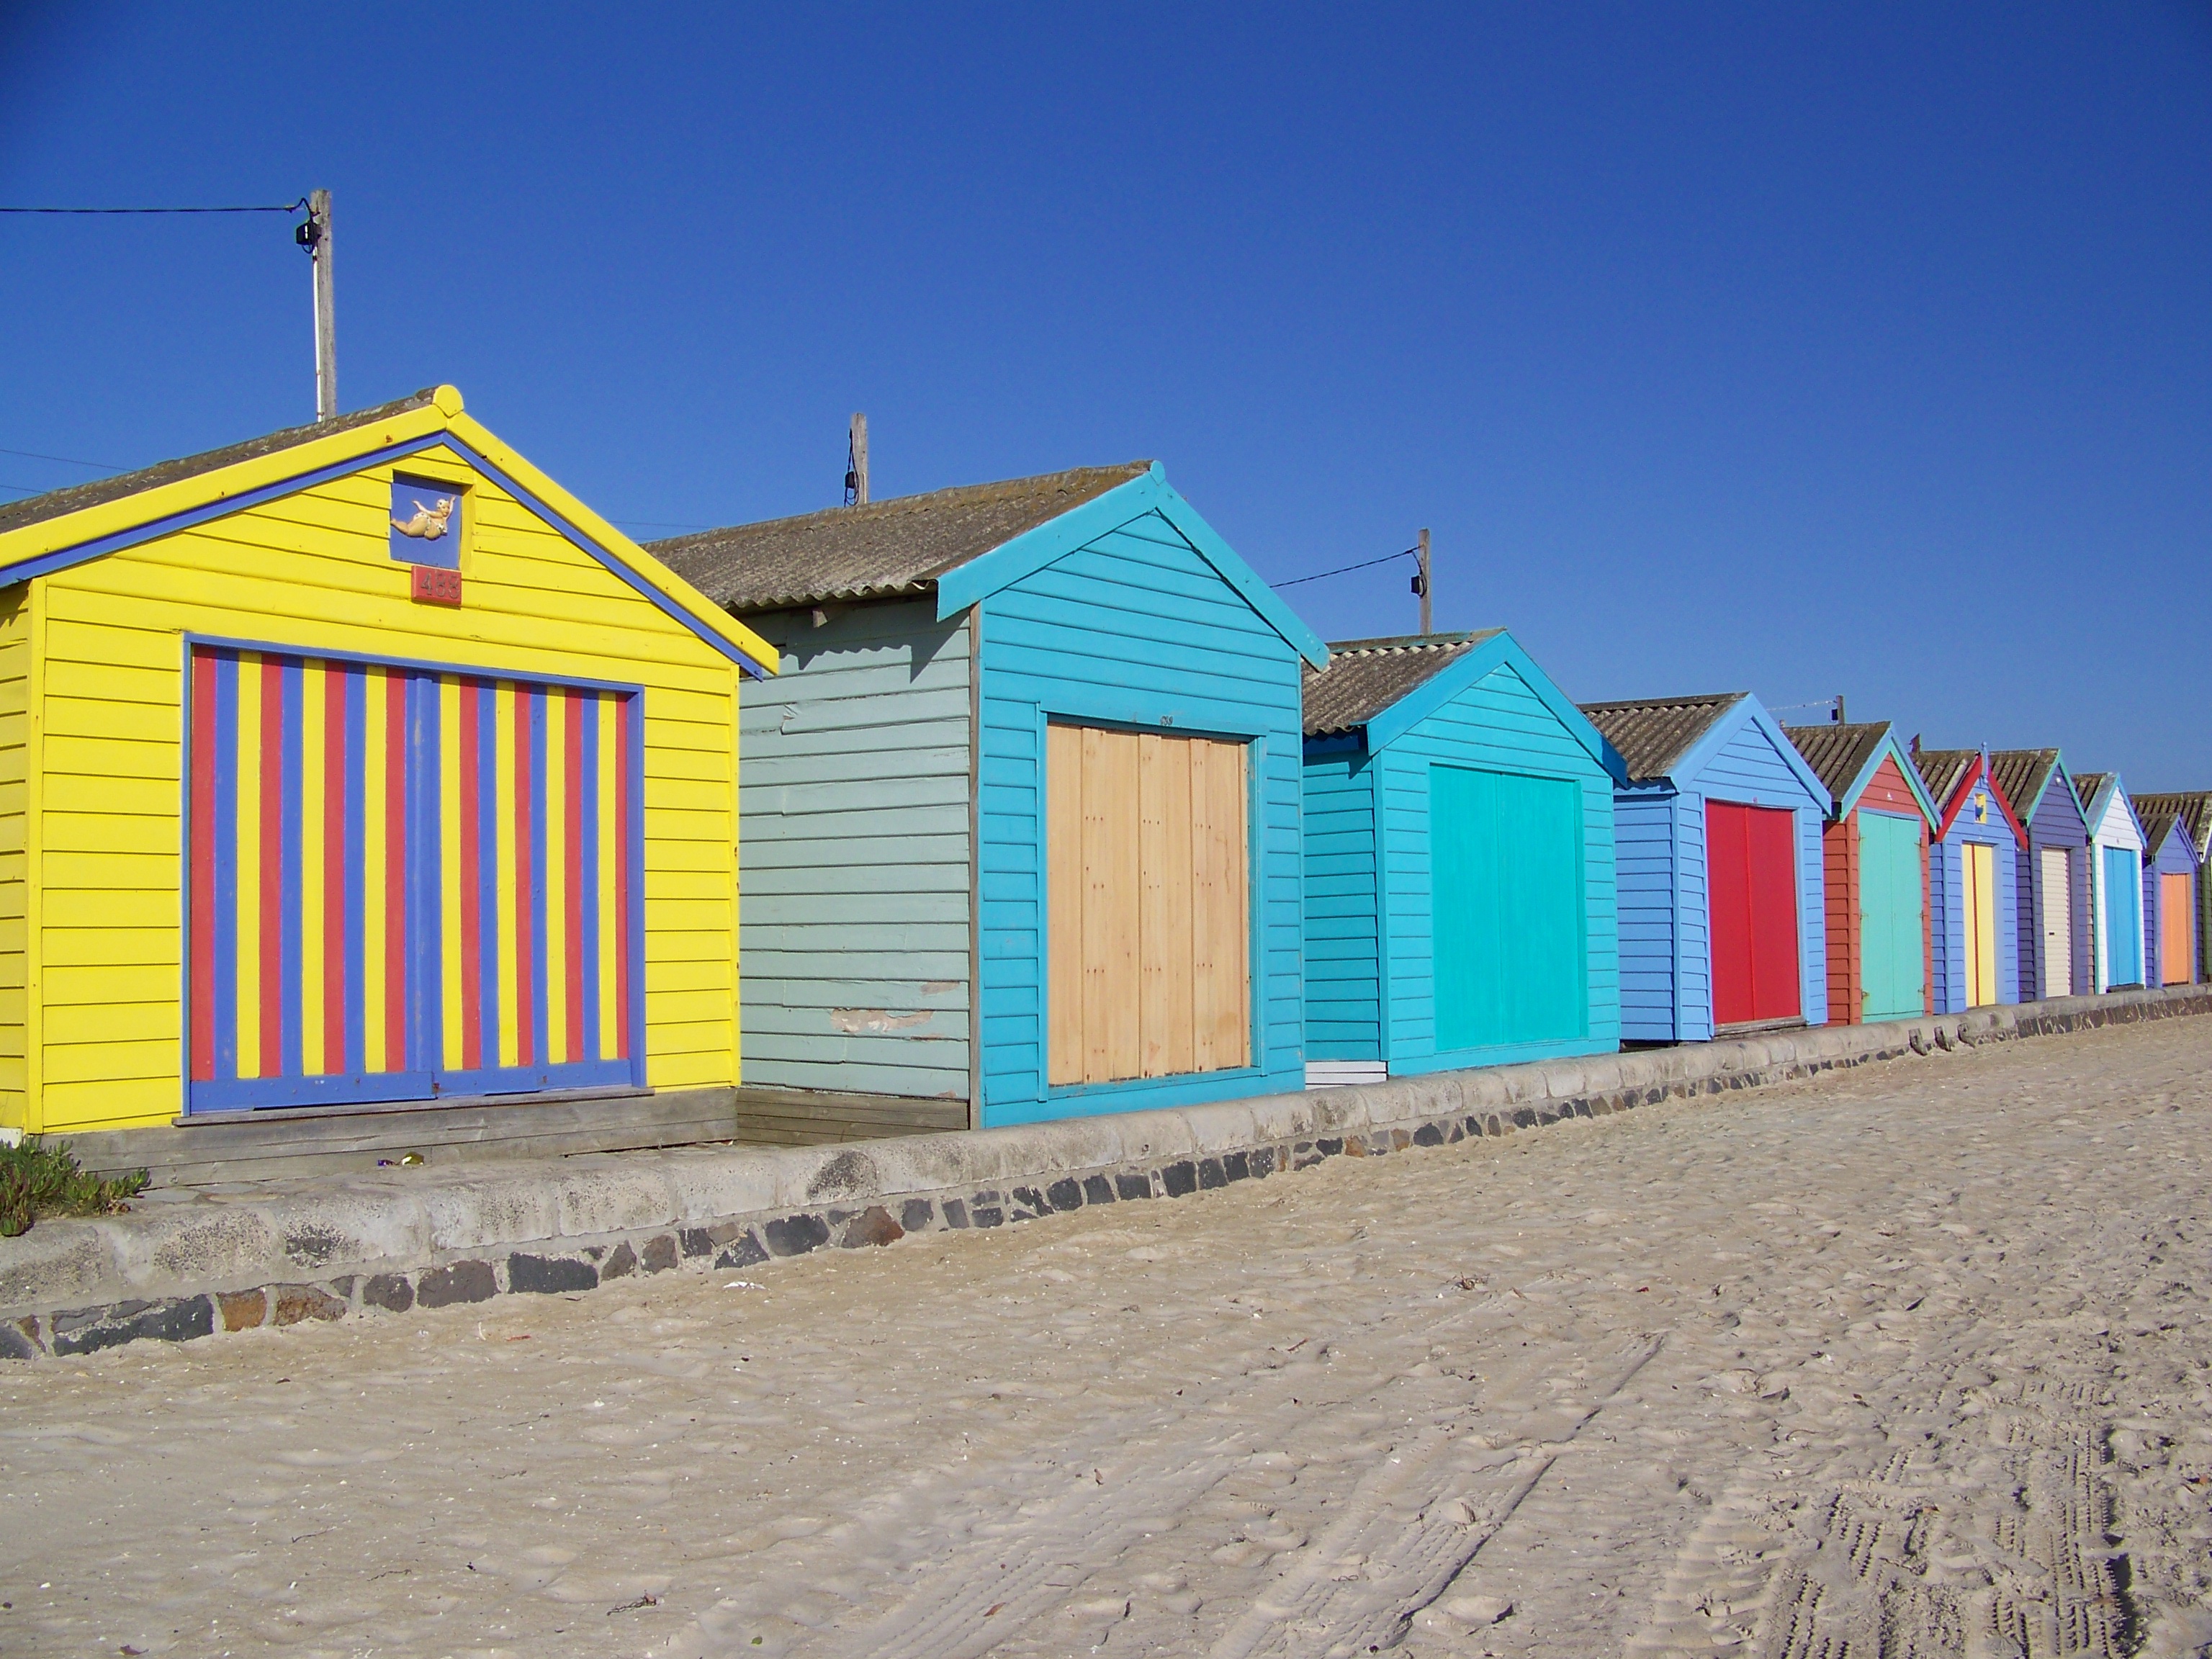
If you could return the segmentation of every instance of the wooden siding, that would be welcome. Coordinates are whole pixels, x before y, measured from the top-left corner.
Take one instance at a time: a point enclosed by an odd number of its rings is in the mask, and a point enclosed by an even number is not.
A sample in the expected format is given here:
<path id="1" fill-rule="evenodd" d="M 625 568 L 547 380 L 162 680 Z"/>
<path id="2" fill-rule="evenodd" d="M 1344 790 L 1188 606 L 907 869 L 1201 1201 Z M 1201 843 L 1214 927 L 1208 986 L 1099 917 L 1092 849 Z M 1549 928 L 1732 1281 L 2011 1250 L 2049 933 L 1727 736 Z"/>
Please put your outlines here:
<path id="1" fill-rule="evenodd" d="M 1303 866 L 1306 1054 L 1310 1060 L 1382 1060 L 1384 1008 L 1381 974 L 1377 867 L 1379 841 L 1374 787 L 1378 770 L 1362 750 L 1344 748 L 1310 750 L 1304 763 Z"/>
<path id="2" fill-rule="evenodd" d="M 1679 808 L 1676 793 L 1669 788 L 1616 792 L 1614 814 L 1617 864 L 1621 1037 L 1631 1042 L 1673 1042 L 1676 1030 L 1681 954 L 1677 943 L 1676 815 Z M 1698 866 L 1702 878 L 1702 840 Z"/>
<path id="3" fill-rule="evenodd" d="M 373 466 L 38 580 L 41 794 L 31 833 L 42 849 L 33 990 L 43 1018 L 30 1127 L 50 1131 L 131 1127 L 167 1121 L 180 1108 L 180 716 L 184 632 L 313 652 L 394 657 L 506 673 L 645 684 L 644 906 L 647 1081 L 659 1088 L 736 1082 L 736 667 L 448 449 L 409 456 L 401 471 L 470 487 L 461 608 L 411 603 L 408 568 L 386 550 L 391 466 Z"/>
<path id="4" fill-rule="evenodd" d="M 1620 963 L 1612 780 L 1510 665 L 1501 665 L 1407 731 L 1374 761 L 1385 848 L 1382 873 L 1389 1019 L 1386 1057 L 1394 1075 L 1474 1064 L 1490 1064 L 1617 1049 L 1620 1037 Z M 1431 767 L 1437 763 L 1516 770 L 1578 783 L 1582 802 L 1588 1025 L 1579 1039 L 1481 1048 L 1438 1049 L 1435 1013 L 1430 806 Z"/>
<path id="5" fill-rule="evenodd" d="M 1969 843 L 1993 847 L 1996 865 L 1997 946 L 1996 1003 L 2011 1004 L 2020 1001 L 2019 845 L 1992 799 L 1988 823 L 1976 824 L 1971 821 L 1971 805 L 1962 811 L 1947 835 L 1931 848 L 1929 927 L 1933 971 L 1929 984 L 1932 1012 L 1941 1014 L 1965 1012 L 1970 1006 L 1967 974 L 1966 890 L 1961 848 Z"/>
<path id="6" fill-rule="evenodd" d="M 1826 983 L 1830 1024 L 1856 1024 L 1863 1012 L 1864 991 L 1860 887 L 1861 841 L 1856 811 L 1826 823 L 1822 834 L 1826 942 Z"/>
<path id="7" fill-rule="evenodd" d="M 1303 1086 L 1300 893 L 1301 736 L 1299 659 L 1293 649 L 1159 513 L 1149 513 L 996 592 L 981 603 L 980 818 L 982 1123 L 990 1125 L 1227 1098 Z M 1043 755 L 1047 717 L 1249 741 L 1251 750 L 1253 1064 L 1240 1070 L 1056 1089 L 1048 1085 Z"/>
<path id="8" fill-rule="evenodd" d="M 28 710 L 32 667 L 32 591 L 29 583 L 16 583 L 0 594 L 0 1126 L 18 1130 L 29 1127 L 27 1115 L 28 854 L 26 836 L 31 735 Z"/>
<path id="9" fill-rule="evenodd" d="M 837 610 L 818 628 L 804 611 L 759 618 L 756 628 L 780 650 L 781 673 L 749 691 L 743 714 L 744 1053 L 746 1080 L 754 1085 L 967 1101 L 970 1091 L 971 644 L 966 617 L 938 622 L 930 600 L 898 600 Z"/>
<path id="10" fill-rule="evenodd" d="M 2029 854 L 2020 860 L 2016 902 L 2021 993 L 2022 1001 L 2089 994 L 2094 975 L 2088 847 L 2089 838 L 2078 808 L 2069 804 L 2071 783 L 2061 774 L 2052 777 L 2043 792 L 2035 815 L 2024 824 L 2029 838 Z M 2043 983 L 2043 896 L 2036 877 L 2042 849 L 2065 849 L 2069 866 L 2069 930 L 2072 945 L 2069 983 L 2049 988 Z"/>
<path id="11" fill-rule="evenodd" d="M 1249 1063 L 1249 848 L 1245 753 L 1243 744 L 1056 723 L 1047 728 L 1049 1081 L 1054 1087 L 1238 1068 Z"/>
<path id="12" fill-rule="evenodd" d="M 2092 991 L 2100 994 L 2111 987 L 2108 930 L 2112 922 L 2104 876 L 2102 849 L 2115 848 L 2142 854 L 2141 836 L 2124 792 L 2116 783 L 2110 792 L 2105 811 L 2091 826 L 2091 854 L 2086 860 L 2089 868 L 2091 932 L 2088 936 L 2093 969 Z M 2137 891 L 2135 914 L 2124 919 L 2122 925 L 2140 927 L 2141 894 Z"/>

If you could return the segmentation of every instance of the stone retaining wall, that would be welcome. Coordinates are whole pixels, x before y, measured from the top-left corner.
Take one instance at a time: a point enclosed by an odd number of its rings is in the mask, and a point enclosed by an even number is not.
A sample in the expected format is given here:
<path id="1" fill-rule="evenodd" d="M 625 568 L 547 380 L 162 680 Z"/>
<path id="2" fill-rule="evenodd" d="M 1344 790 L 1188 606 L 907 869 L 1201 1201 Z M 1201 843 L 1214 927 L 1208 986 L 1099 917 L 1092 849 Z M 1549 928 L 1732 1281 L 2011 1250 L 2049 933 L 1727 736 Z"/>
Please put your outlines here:
<path id="1" fill-rule="evenodd" d="M 1091 1206 L 1174 1199 L 1346 1156 L 1379 1156 L 1807 1077 L 1826 1071 L 2001 1041 L 2212 1011 L 2212 988 L 2186 987 L 2057 1000 L 1900 1024 L 1782 1032 L 1741 1041 L 1431 1076 L 1173 1110 L 831 1146 L 777 1149 L 704 1147 L 275 1182 L 247 1190 L 150 1192 L 125 1216 L 42 1223 L 18 1239 L 0 1241 L 0 1358 L 85 1353 L 138 1340 L 181 1340 L 241 1329 L 486 1301 L 501 1295 L 576 1292 L 635 1274 L 750 1268 L 820 1249 L 886 1246 L 909 1232 L 1000 1226 Z"/>

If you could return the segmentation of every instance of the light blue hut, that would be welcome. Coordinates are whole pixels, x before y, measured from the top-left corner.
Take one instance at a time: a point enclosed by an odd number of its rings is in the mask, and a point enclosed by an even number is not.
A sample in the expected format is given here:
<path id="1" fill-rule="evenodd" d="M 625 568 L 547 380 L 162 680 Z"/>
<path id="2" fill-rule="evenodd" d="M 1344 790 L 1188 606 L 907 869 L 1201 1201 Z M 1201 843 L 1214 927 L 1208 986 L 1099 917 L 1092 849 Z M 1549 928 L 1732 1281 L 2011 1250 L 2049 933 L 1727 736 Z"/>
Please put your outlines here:
<path id="1" fill-rule="evenodd" d="M 1622 1039 L 1629 1042 L 1685 1042 L 1826 1020 L 1825 887 L 1820 832 L 1832 800 L 1818 775 L 1755 696 L 1741 692 L 1583 705 L 1581 708 L 1612 746 L 1626 781 L 1615 797 L 1620 946 Z"/>
<path id="2" fill-rule="evenodd" d="M 1299 1087 L 1304 1079 L 1300 934 L 1300 671 L 1326 649 L 1148 462 L 939 491 L 659 543 L 658 556 L 777 647 L 782 672 L 744 708 L 740 848 L 745 982 L 740 1128 L 758 1139 L 799 1140 L 1029 1121 L 1218 1100 Z"/>
<path id="3" fill-rule="evenodd" d="M 1503 629 L 1482 632 L 1360 641 L 1331 646 L 1327 667 L 1306 670 L 1304 692 L 1306 1077 L 1315 1086 L 1447 1068 L 1613 1051 L 1620 1042 L 1613 793 L 1622 775 L 1607 769 L 1604 739 Z"/>

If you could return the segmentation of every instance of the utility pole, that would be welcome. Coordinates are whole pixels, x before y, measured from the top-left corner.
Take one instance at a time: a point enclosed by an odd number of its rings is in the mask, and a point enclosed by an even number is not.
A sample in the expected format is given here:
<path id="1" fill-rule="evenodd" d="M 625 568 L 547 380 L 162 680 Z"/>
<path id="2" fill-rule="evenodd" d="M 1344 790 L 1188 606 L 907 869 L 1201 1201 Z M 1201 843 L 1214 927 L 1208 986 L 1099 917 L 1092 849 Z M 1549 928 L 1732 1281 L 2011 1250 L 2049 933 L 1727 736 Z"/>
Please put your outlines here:
<path id="1" fill-rule="evenodd" d="M 1432 607 L 1431 574 L 1431 532 L 1426 527 L 1419 532 L 1417 552 L 1419 568 L 1412 583 L 1413 591 L 1420 599 L 1419 633 L 1425 636 L 1432 632 Z"/>
<path id="2" fill-rule="evenodd" d="M 1848 723 L 1845 708 L 1845 699 L 1844 694 L 1838 694 L 1835 699 L 1834 723 L 1840 725 Z"/>
<path id="3" fill-rule="evenodd" d="M 866 416 L 863 412 L 855 412 L 851 418 L 848 439 L 848 466 L 845 481 L 846 505 L 866 505 L 869 502 L 868 447 Z"/>
<path id="4" fill-rule="evenodd" d="M 338 415 L 336 374 L 334 277 L 334 246 L 331 192 L 325 188 L 310 191 L 307 218 L 295 230 L 295 240 L 311 254 L 314 324 L 317 420 L 330 421 Z"/>

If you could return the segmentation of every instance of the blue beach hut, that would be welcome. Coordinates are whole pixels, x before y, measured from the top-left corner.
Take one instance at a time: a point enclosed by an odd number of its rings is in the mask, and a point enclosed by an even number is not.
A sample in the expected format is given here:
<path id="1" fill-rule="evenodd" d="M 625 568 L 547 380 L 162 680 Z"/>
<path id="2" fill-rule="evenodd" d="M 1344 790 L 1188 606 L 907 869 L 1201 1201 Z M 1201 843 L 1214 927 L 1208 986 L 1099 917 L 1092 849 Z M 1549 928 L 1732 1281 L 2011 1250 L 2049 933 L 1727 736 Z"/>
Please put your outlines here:
<path id="1" fill-rule="evenodd" d="M 2090 830 L 2094 990 L 2098 993 L 2145 984 L 2144 906 L 2142 860 L 2146 847 L 2144 830 L 2118 774 L 2083 772 L 2073 778 Z"/>
<path id="2" fill-rule="evenodd" d="M 1990 778 L 1988 752 L 1972 750 L 1916 750 L 1912 757 L 1940 815 L 1930 865 L 1930 934 L 1934 972 L 1931 988 L 1934 1012 L 1955 1013 L 1977 1006 L 2016 1003 L 2021 1000 L 2018 863 L 2028 839 L 2009 802 Z"/>
<path id="3" fill-rule="evenodd" d="M 1990 776 L 2028 838 L 2017 885 L 2020 997 L 2024 1001 L 2089 994 L 2093 979 L 2088 824 L 2071 776 L 2057 749 L 1993 751 L 1990 757 Z"/>
<path id="4" fill-rule="evenodd" d="M 1304 931 L 1308 1083 L 1316 1086 L 1462 1066 L 1613 1051 L 1620 1040 L 1613 836 L 1613 772 L 1601 737 L 1504 629 L 1352 641 L 1331 647 L 1326 665 L 1304 672 Z"/>
<path id="5" fill-rule="evenodd" d="M 705 532 L 657 544 L 659 556 L 776 647 L 784 678 L 744 707 L 740 854 L 745 984 L 740 1129 L 758 1139 L 804 1140 L 1022 1121 L 1225 1099 L 1301 1086 L 1300 672 L 1326 649 L 1148 461 L 936 492 Z"/>
<path id="6" fill-rule="evenodd" d="M 1689 1041 L 1827 1020 L 1822 827 L 1833 802 L 1819 777 L 1756 697 L 1742 692 L 1582 705 L 1612 749 L 1623 783 L 1615 794 L 1623 1041 L 1633 1043 Z"/>

